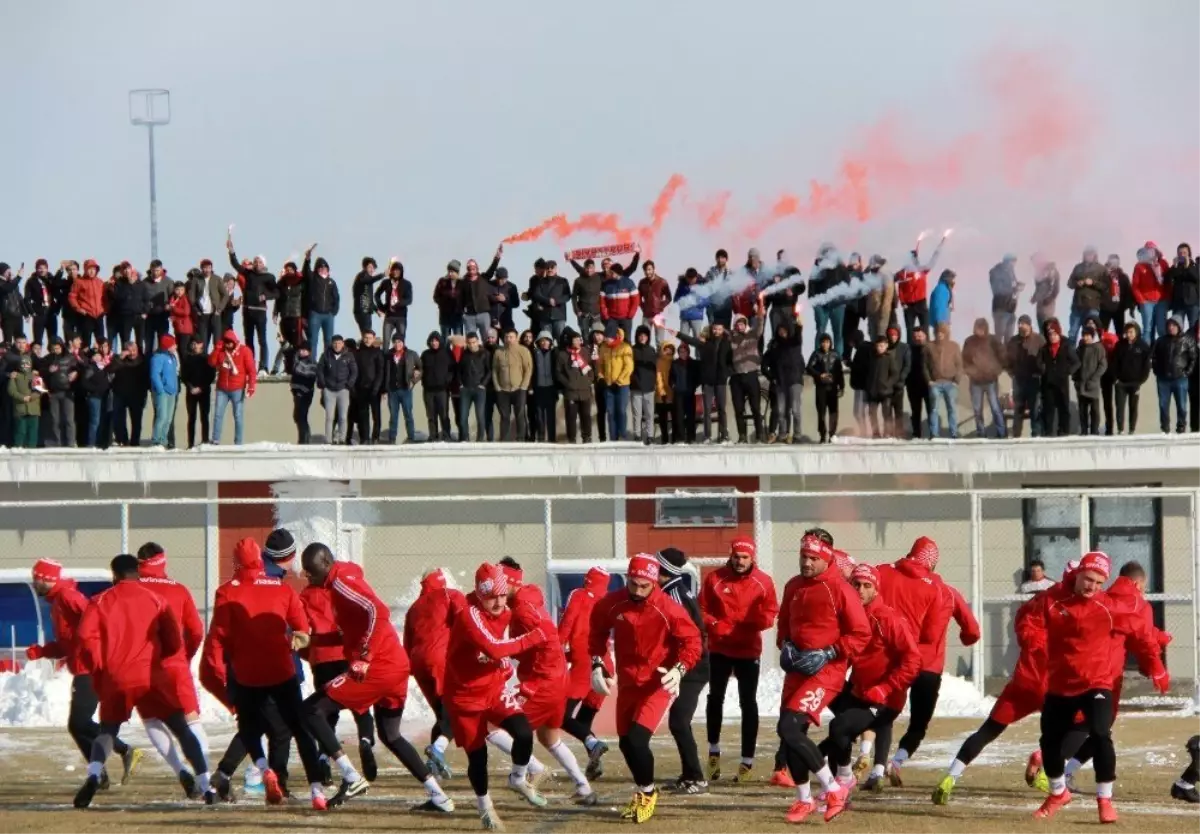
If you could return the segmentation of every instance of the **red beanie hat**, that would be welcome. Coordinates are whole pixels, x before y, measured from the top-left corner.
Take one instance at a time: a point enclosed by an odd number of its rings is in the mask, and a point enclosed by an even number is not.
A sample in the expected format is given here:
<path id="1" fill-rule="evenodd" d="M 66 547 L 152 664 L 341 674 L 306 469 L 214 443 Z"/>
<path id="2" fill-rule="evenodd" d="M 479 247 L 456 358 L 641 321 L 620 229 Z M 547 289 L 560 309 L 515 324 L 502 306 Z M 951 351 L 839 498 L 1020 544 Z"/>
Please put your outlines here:
<path id="1" fill-rule="evenodd" d="M 515 589 L 521 587 L 523 578 L 523 570 L 506 565 L 498 565 L 506 578 L 508 585 Z"/>
<path id="2" fill-rule="evenodd" d="M 822 539 L 815 535 L 805 535 L 802 539 L 800 549 L 800 555 L 814 555 L 828 563 L 834 562 L 834 552 L 832 547 Z"/>
<path id="3" fill-rule="evenodd" d="M 608 571 L 601 567 L 596 566 L 589 569 L 585 576 L 584 583 L 585 588 L 598 592 L 602 592 L 608 587 L 610 580 L 610 575 Z"/>
<path id="4" fill-rule="evenodd" d="M 176 347 L 176 339 L 168 334 L 160 337 L 159 344 L 159 348 L 163 350 L 168 350 Z"/>
<path id="5" fill-rule="evenodd" d="M 485 563 L 480 565 L 475 574 L 475 592 L 480 598 L 501 597 L 507 595 L 509 582 L 505 572 L 500 566 L 489 563 Z"/>
<path id="6" fill-rule="evenodd" d="M 654 555 L 646 553 L 638 553 L 630 559 L 627 573 L 630 578 L 638 578 L 657 582 L 659 577 L 659 564 L 657 559 Z"/>
<path id="7" fill-rule="evenodd" d="M 62 566 L 59 562 L 49 559 L 42 558 L 36 561 L 32 569 L 32 577 L 34 581 L 43 581 L 51 583 L 57 582 L 61 578 L 62 570 Z"/>
<path id="8" fill-rule="evenodd" d="M 1068 581 L 1073 574 L 1080 568 L 1080 560 L 1072 560 L 1068 561 L 1064 569 L 1062 580 L 1064 583 Z"/>
<path id="9" fill-rule="evenodd" d="M 931 570 L 936 569 L 940 556 L 937 544 L 929 537 L 921 536 L 913 544 L 907 558 Z"/>
<path id="10" fill-rule="evenodd" d="M 863 563 L 855 566 L 851 576 L 852 581 L 859 581 L 868 582 L 873 585 L 876 589 L 880 589 L 880 576 L 875 567 L 869 564 Z"/>
<path id="11" fill-rule="evenodd" d="M 1105 581 L 1109 578 L 1111 571 L 1111 561 L 1107 554 L 1097 551 L 1093 551 L 1084 555 L 1079 563 L 1078 571 L 1091 571 L 1101 574 Z"/>
<path id="12" fill-rule="evenodd" d="M 730 547 L 730 555 L 747 555 L 752 559 L 756 559 L 757 552 L 755 542 L 751 537 L 745 536 L 738 536 L 732 540 Z"/>

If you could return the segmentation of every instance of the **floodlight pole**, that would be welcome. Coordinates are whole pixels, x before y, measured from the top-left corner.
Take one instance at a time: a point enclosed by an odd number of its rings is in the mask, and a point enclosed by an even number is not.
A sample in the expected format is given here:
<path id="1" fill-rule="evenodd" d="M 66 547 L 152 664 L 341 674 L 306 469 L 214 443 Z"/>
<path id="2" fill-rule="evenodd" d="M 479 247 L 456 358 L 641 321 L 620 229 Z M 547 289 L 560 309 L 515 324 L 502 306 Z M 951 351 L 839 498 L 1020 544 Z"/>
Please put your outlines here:
<path id="1" fill-rule="evenodd" d="M 145 126 L 148 130 L 149 170 L 151 259 L 158 259 L 158 234 L 154 130 L 156 126 L 164 126 L 170 122 L 170 109 L 169 90 L 161 89 L 141 89 L 130 91 L 130 122 L 135 126 Z"/>
<path id="2" fill-rule="evenodd" d="M 154 141 L 154 124 L 148 126 L 149 148 L 149 179 L 151 259 L 158 259 L 158 233 L 156 187 L 155 150 Z"/>

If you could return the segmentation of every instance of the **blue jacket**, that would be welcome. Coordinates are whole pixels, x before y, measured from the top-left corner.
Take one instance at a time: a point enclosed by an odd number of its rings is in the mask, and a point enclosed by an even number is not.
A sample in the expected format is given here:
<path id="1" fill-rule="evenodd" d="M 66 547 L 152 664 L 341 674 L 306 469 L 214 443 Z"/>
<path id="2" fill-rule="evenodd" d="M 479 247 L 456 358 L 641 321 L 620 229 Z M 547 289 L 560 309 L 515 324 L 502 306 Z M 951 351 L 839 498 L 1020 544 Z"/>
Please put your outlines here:
<path id="1" fill-rule="evenodd" d="M 929 304 L 929 312 L 930 324 L 934 327 L 943 322 L 949 322 L 951 313 L 950 309 L 953 298 L 953 291 L 947 279 L 943 277 L 938 282 L 930 295 Z"/>
<path id="2" fill-rule="evenodd" d="M 180 389 L 179 372 L 179 363 L 177 357 L 169 351 L 160 350 L 151 355 L 149 364 L 150 386 L 152 394 L 178 395 Z"/>
<path id="3" fill-rule="evenodd" d="M 677 287 L 673 299 L 678 307 L 681 321 L 702 321 L 705 317 L 705 312 L 708 306 L 709 296 L 694 292 L 694 287 L 685 282 L 680 282 Z M 680 304 L 681 299 L 692 297 L 687 304 Z"/>

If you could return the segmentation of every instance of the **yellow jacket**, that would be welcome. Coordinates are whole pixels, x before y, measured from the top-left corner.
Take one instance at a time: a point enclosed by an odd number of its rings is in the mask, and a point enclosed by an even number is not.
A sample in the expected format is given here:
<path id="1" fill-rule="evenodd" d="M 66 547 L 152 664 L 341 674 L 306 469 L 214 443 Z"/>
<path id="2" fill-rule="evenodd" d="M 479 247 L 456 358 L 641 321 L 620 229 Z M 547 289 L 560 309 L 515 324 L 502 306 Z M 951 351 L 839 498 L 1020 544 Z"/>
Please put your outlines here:
<path id="1" fill-rule="evenodd" d="M 673 390 L 671 384 L 671 371 L 676 352 L 674 344 L 666 343 L 660 346 L 656 371 L 656 403 L 669 404 L 673 403 Z"/>
<path id="2" fill-rule="evenodd" d="M 623 329 L 618 329 L 617 341 L 615 345 L 606 340 L 601 346 L 599 352 L 599 359 L 602 378 L 611 386 L 629 386 L 634 368 L 632 347 L 623 339 L 625 335 Z"/>

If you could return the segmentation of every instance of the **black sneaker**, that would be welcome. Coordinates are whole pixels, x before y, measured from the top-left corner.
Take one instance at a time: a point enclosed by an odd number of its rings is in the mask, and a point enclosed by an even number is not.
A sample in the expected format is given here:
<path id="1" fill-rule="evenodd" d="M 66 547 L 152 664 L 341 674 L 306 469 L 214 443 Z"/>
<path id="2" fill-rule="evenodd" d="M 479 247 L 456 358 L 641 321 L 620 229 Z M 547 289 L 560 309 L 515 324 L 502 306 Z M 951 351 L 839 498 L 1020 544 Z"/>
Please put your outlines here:
<path id="1" fill-rule="evenodd" d="M 320 775 L 322 786 L 329 787 L 334 785 L 334 781 L 331 768 L 331 764 L 328 758 L 319 761 Z"/>
<path id="2" fill-rule="evenodd" d="M 99 780 L 98 789 L 102 791 L 106 791 L 110 789 L 111 783 L 108 775 L 107 768 L 101 770 L 101 774 Z"/>
<path id="3" fill-rule="evenodd" d="M 89 776 L 74 798 L 74 807 L 78 809 L 84 809 L 89 807 L 96 793 L 99 789 L 100 779 L 94 776 Z"/>
<path id="4" fill-rule="evenodd" d="M 213 775 L 213 785 L 220 800 L 226 802 L 232 802 L 233 798 L 231 785 L 231 781 L 228 775 L 218 770 Z"/>
<path id="5" fill-rule="evenodd" d="M 608 744 L 598 740 L 595 746 L 588 752 L 589 760 L 586 768 L 585 775 L 590 781 L 598 779 L 603 773 L 602 757 L 609 751 Z"/>
<path id="6" fill-rule="evenodd" d="M 700 780 L 688 780 L 681 777 L 668 788 L 672 793 L 693 795 L 704 794 L 708 793 L 708 782 Z"/>
<path id="7" fill-rule="evenodd" d="M 206 805 L 217 805 L 222 801 L 214 789 L 210 788 L 204 795 L 204 801 Z"/>
<path id="8" fill-rule="evenodd" d="M 194 776 L 188 770 L 182 770 L 178 776 L 179 783 L 183 789 L 186 796 L 190 801 L 200 797 L 200 793 L 197 788 Z"/>
<path id="9" fill-rule="evenodd" d="M 349 799 L 367 792 L 369 788 L 369 783 L 365 778 L 361 778 L 354 782 L 343 781 L 334 796 L 328 800 L 328 807 L 338 807 L 348 801 Z"/>
<path id="10" fill-rule="evenodd" d="M 378 769 L 376 760 L 371 743 L 366 739 L 360 739 L 359 748 L 363 776 L 369 782 L 373 782 L 377 779 L 378 773 Z"/>
<path id="11" fill-rule="evenodd" d="M 1195 785 L 1185 788 L 1175 781 L 1171 788 L 1171 798 L 1186 802 L 1190 804 L 1200 804 L 1200 793 Z"/>

